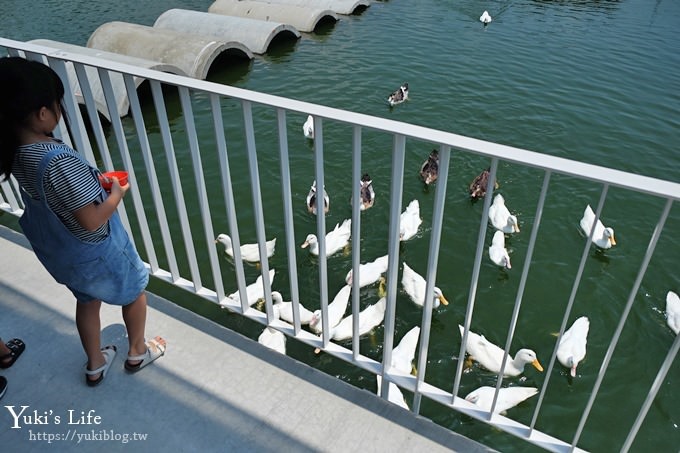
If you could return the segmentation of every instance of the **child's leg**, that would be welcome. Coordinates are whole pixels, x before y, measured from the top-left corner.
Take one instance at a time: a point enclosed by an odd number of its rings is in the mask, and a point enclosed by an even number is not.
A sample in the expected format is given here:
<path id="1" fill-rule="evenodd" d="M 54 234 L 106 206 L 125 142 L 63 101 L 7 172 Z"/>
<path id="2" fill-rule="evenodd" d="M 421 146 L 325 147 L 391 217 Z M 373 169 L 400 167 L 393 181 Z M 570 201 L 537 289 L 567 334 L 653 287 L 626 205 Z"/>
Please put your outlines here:
<path id="1" fill-rule="evenodd" d="M 105 364 L 106 360 L 101 350 L 101 327 L 100 314 L 101 300 L 94 300 L 86 303 L 81 302 L 77 302 L 76 315 L 76 323 L 82 344 L 88 359 L 88 369 L 95 370 Z M 88 379 L 96 380 L 99 376 L 89 376 Z"/>
<path id="2" fill-rule="evenodd" d="M 129 356 L 137 356 L 145 353 L 147 347 L 145 343 L 145 329 L 147 304 L 145 292 L 142 292 L 135 301 L 122 307 L 122 312 L 123 318 L 127 331 L 129 343 Z"/>

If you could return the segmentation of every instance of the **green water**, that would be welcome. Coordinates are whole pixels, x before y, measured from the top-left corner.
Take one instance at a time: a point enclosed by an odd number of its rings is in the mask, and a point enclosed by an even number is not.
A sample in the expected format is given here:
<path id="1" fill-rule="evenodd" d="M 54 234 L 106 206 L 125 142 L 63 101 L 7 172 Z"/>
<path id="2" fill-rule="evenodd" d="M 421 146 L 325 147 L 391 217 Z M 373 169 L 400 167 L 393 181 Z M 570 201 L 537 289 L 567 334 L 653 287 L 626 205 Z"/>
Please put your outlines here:
<path id="1" fill-rule="evenodd" d="M 363 13 L 342 19 L 296 41 L 277 42 L 266 56 L 215 68 L 208 78 L 213 81 L 420 125 L 677 182 L 680 178 L 678 147 L 680 137 L 680 3 L 671 0 L 589 1 L 486 1 L 393 0 L 375 3 Z M 553 371 L 537 428 L 564 440 L 572 439 L 663 206 L 660 200 L 611 187 L 602 218 L 616 229 L 617 247 L 603 254 L 591 249 L 569 322 L 584 314 L 591 320 L 587 357 L 573 381 L 557 363 Z M 674 338 L 663 317 L 667 290 L 680 291 L 678 268 L 680 211 L 674 206 L 635 301 L 578 446 L 593 451 L 618 451 Z M 601 186 L 553 174 L 511 351 L 528 345 L 547 366 L 585 244 L 577 224 L 586 203 L 597 205 Z M 469 203 L 466 185 L 490 161 L 468 153 L 452 153 L 437 283 L 452 304 L 434 314 L 425 381 L 450 392 L 461 342 L 456 325 L 464 321 L 482 205 Z M 501 193 L 520 220 L 521 233 L 507 240 L 514 269 L 501 272 L 484 257 L 471 329 L 504 346 L 525 260 L 543 173 L 501 161 L 498 176 Z M 112 19 L 150 25 L 163 11 L 175 7 L 207 11 L 210 1 L 119 2 L 39 1 L 5 1 L 1 35 L 18 40 L 48 38 L 83 45 L 97 26 Z M 267 238 L 281 238 L 270 264 L 278 273 L 273 286 L 289 299 L 275 118 L 273 111 L 255 105 L 258 162 L 263 189 Z M 374 208 L 362 214 L 362 262 L 386 253 L 391 165 L 391 139 L 383 134 L 364 131 L 362 163 L 373 179 L 378 198 Z M 680 370 L 677 359 L 667 376 L 632 448 L 636 451 L 678 452 L 680 445 Z M 331 122 L 324 129 L 326 188 L 332 198 L 327 227 L 351 215 L 347 185 L 351 172 L 350 128 Z M 403 200 L 419 199 L 424 222 L 421 234 L 400 248 L 400 258 L 421 273 L 425 273 L 434 191 L 424 191 L 416 171 L 434 145 L 408 140 Z M 302 205 L 314 173 L 313 153 L 300 131 L 306 115 L 289 114 L 289 143 L 297 245 L 317 227 Z M 225 99 L 223 106 L 242 242 L 254 242 L 252 206 L 238 103 Z M 500 450 L 528 450 L 528 445 L 425 400 L 421 411 L 436 422 Z M 287 354 L 363 388 L 375 391 L 375 379 L 325 355 L 315 356 L 309 347 L 289 339 Z M 262 327 L 180 293 L 172 298 L 254 339 Z M 228 231 L 215 157 L 208 152 L 204 161 L 215 231 Z M 318 302 L 318 284 L 314 274 L 316 261 L 297 248 L 301 301 L 313 309 Z M 190 170 L 177 98 L 168 92 L 167 104 L 180 168 Z M 421 313 L 400 291 L 397 298 L 395 342 L 420 321 Z M 207 102 L 199 96 L 194 101 L 201 148 L 209 151 L 214 144 Z M 332 256 L 328 262 L 331 298 L 340 287 L 351 262 L 350 256 Z M 460 397 L 480 385 L 495 385 L 494 376 L 475 367 L 461 379 Z M 388 94 L 406 80 L 410 87 L 410 101 L 391 110 L 384 101 Z M 361 340 L 361 353 L 380 360 L 383 331 Z M 546 377 L 531 368 L 524 379 L 505 379 L 505 384 L 541 387 Z M 508 416 L 529 424 L 537 398 L 511 410 Z M 160 137 L 152 118 L 153 106 L 145 102 L 151 145 L 160 150 Z M 235 288 L 232 263 L 224 259 L 222 269 L 227 291 Z M 484 28 L 477 19 L 486 8 L 495 20 Z M 363 304 L 376 299 L 376 288 L 362 289 Z M 133 152 L 136 147 L 131 119 L 124 120 Z M 199 224 L 197 207 L 189 206 L 192 223 Z M 248 266 L 247 281 L 253 281 L 258 270 Z M 198 253 L 205 257 L 205 245 L 197 238 Z M 202 266 L 205 283 L 210 286 L 209 272 Z M 157 163 L 161 168 L 165 158 L 157 151 Z M 170 224 L 175 225 L 176 213 L 169 212 Z"/>

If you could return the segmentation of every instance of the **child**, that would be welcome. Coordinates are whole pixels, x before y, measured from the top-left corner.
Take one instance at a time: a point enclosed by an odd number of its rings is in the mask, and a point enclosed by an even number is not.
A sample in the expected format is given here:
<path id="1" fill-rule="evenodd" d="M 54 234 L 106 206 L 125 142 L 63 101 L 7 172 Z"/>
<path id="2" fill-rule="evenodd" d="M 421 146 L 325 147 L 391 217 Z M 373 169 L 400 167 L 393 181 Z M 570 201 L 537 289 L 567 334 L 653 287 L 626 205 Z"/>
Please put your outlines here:
<path id="1" fill-rule="evenodd" d="M 116 346 L 100 346 L 100 312 L 101 302 L 122 306 L 122 314 L 129 340 L 129 351 L 125 366 L 126 371 L 136 372 L 164 354 L 167 342 L 161 337 L 145 342 L 146 306 L 145 288 L 148 282 L 148 273 L 120 221 L 116 208 L 129 188 L 129 184 L 121 186 L 115 177 L 109 194 L 103 190 L 98 181 L 100 173 L 75 151 L 51 136 L 62 115 L 61 104 L 64 93 L 62 81 L 52 69 L 41 63 L 17 57 L 0 58 L 0 171 L 6 180 L 12 173 L 20 184 L 25 210 L 19 222 L 37 257 L 56 280 L 69 288 L 76 298 L 76 324 L 88 361 L 85 367 L 86 383 L 94 387 L 103 381 L 116 354 Z"/>

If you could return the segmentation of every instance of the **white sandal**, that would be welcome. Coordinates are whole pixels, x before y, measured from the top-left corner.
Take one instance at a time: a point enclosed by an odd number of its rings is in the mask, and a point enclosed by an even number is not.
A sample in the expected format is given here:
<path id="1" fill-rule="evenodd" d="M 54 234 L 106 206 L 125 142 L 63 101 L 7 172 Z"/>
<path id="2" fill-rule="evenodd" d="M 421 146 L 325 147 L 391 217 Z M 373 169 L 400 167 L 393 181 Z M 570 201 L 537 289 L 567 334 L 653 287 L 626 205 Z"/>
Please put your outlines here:
<path id="1" fill-rule="evenodd" d="M 127 359 L 124 364 L 126 371 L 133 373 L 137 372 L 163 355 L 167 346 L 156 340 L 162 337 L 156 337 L 156 339 L 147 340 L 146 344 L 147 348 L 144 354 L 133 356 L 128 355 Z M 140 362 L 133 365 L 129 363 L 131 361 L 138 361 Z"/>
<path id="2" fill-rule="evenodd" d="M 101 349 L 101 353 L 102 352 L 105 358 L 105 364 L 94 370 L 87 369 L 88 363 L 85 364 L 86 382 L 88 386 L 93 387 L 99 385 L 104 379 L 115 357 L 117 350 L 116 345 L 108 345 Z M 92 376 L 100 374 L 99 378 L 92 380 L 87 377 Z"/>

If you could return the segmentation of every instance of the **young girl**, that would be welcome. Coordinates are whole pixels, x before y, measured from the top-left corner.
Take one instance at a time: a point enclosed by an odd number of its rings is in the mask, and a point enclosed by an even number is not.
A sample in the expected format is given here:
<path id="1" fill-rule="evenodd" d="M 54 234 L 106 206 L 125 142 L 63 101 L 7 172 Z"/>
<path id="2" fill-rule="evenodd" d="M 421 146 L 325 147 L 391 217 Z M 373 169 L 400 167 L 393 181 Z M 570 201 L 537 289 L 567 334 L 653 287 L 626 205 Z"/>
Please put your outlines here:
<path id="1" fill-rule="evenodd" d="M 101 302 L 122 306 L 122 314 L 129 340 L 129 352 L 124 367 L 130 372 L 136 372 L 164 354 L 166 343 L 161 337 L 145 342 L 146 306 L 145 288 L 148 282 L 148 273 L 120 221 L 116 208 L 129 188 L 128 184 L 121 186 L 115 177 L 109 194 L 103 190 L 98 179 L 100 173 L 75 151 L 53 137 L 52 133 L 61 118 L 61 103 L 65 88 L 56 73 L 44 64 L 17 57 L 0 58 L 0 171 L 6 180 L 12 173 L 20 184 L 25 210 L 19 222 L 37 257 L 56 280 L 69 288 L 76 298 L 76 325 L 88 360 L 85 369 L 87 385 L 95 386 L 103 381 L 116 354 L 116 346 L 100 346 L 100 312 Z"/>

